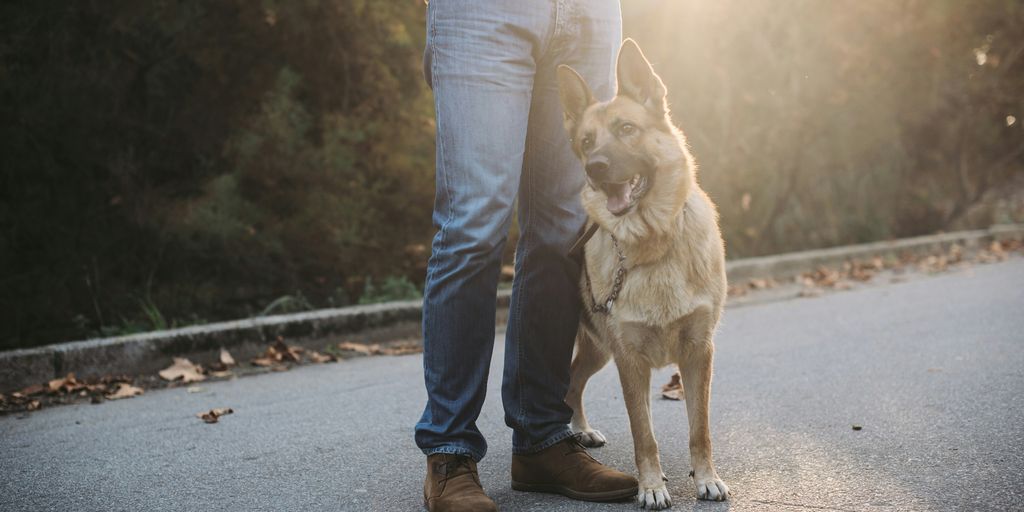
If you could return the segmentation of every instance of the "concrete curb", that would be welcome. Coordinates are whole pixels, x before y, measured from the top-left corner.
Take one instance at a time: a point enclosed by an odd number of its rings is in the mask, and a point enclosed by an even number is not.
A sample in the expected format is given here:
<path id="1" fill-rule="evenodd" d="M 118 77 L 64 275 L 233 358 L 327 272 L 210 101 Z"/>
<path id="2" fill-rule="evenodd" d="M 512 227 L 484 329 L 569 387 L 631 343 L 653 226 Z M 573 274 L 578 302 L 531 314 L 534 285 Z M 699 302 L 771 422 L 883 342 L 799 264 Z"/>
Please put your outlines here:
<path id="1" fill-rule="evenodd" d="M 730 283 L 746 281 L 750 279 L 771 277 L 777 279 L 795 276 L 822 266 L 831 267 L 849 261 L 872 257 L 898 257 L 906 254 L 913 255 L 923 255 L 945 250 L 954 245 L 959 245 L 968 250 L 977 249 L 997 240 L 1024 239 L 1024 224 L 993 225 L 990 229 L 946 233 L 894 240 L 805 251 L 731 261 L 727 263 L 727 272 Z"/>
<path id="2" fill-rule="evenodd" d="M 221 347 L 229 349 L 238 361 L 248 360 L 261 352 L 280 335 L 290 343 L 318 350 L 340 338 L 369 342 L 418 336 L 422 312 L 419 300 L 321 310 L 217 323 L 120 337 L 63 343 L 28 349 L 0 352 L 0 391 L 15 390 L 74 372 L 79 377 L 127 374 L 132 375 L 153 374 L 167 366 L 172 356 L 184 356 L 200 363 L 215 361 Z M 986 230 L 967 231 L 737 260 L 726 263 L 730 282 L 741 282 L 756 278 L 786 278 L 824 266 L 835 266 L 847 261 L 871 257 L 897 257 L 907 254 L 928 254 L 958 244 L 969 250 L 987 245 L 995 240 L 1024 239 L 1024 224 L 994 226 Z M 508 289 L 498 292 L 499 323 L 505 315 L 511 294 Z"/>

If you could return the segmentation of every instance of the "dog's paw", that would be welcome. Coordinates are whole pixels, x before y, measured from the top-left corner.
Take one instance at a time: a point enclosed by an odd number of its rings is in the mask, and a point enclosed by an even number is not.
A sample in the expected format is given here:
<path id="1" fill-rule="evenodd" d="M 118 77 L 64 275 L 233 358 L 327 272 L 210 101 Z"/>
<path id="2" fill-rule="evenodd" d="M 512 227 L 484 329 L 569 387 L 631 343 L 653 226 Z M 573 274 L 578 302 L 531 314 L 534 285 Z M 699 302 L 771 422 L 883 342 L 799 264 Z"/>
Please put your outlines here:
<path id="1" fill-rule="evenodd" d="M 664 485 L 654 488 L 649 488 L 641 487 L 638 493 L 637 499 L 640 507 L 650 510 L 661 510 L 671 507 L 672 501 L 666 487 Z"/>
<path id="2" fill-rule="evenodd" d="M 730 492 L 728 487 L 717 475 L 707 479 L 695 480 L 697 498 L 702 500 L 719 501 L 724 501 L 728 499 Z"/>
<path id="3" fill-rule="evenodd" d="M 604 446 L 607 442 L 607 440 L 600 431 L 590 429 L 578 431 L 577 435 L 579 440 L 582 445 L 589 448 L 594 448 Z"/>

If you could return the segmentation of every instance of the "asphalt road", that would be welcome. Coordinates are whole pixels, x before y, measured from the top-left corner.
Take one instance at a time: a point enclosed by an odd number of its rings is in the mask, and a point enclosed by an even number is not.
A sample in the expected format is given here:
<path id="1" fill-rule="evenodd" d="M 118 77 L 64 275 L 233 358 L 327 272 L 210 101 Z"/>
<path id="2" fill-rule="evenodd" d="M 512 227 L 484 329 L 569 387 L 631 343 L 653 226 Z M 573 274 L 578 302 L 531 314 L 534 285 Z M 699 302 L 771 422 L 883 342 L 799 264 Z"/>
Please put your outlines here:
<path id="1" fill-rule="evenodd" d="M 696 503 L 690 480 L 683 403 L 655 399 L 653 413 L 675 510 L 1024 510 L 1024 258 L 906 282 L 727 310 L 717 341 L 712 423 L 718 470 L 734 493 L 728 503 Z M 201 393 L 189 393 L 183 388 L 153 391 L 141 397 L 103 404 L 55 407 L 27 415 L 0 417 L 0 511 L 312 510 L 420 511 L 424 463 L 410 436 L 424 400 L 420 356 L 368 358 L 204 385 Z M 509 489 L 510 433 L 503 423 L 499 397 L 500 353 L 498 349 L 480 426 L 491 442 L 490 453 L 481 465 L 482 482 L 504 511 L 632 510 L 634 503 L 598 505 L 578 503 L 560 497 L 519 493 Z M 591 421 L 609 437 L 609 446 L 593 451 L 600 460 L 634 472 L 628 425 L 614 369 L 608 367 L 595 377 L 586 397 Z M 193 415 L 214 406 L 236 410 L 212 426 Z M 665 368 L 654 380 L 659 386 L 671 371 Z"/>

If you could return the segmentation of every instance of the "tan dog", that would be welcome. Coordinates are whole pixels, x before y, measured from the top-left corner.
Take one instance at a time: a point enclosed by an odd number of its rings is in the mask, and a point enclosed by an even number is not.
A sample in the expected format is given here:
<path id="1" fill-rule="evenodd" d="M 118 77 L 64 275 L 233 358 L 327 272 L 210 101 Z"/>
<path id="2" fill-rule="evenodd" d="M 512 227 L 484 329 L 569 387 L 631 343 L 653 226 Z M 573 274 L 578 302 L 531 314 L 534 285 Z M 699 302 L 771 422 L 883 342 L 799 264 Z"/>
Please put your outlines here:
<path id="1" fill-rule="evenodd" d="M 620 50 L 617 66 L 618 93 L 610 102 L 596 102 L 584 80 L 568 66 L 559 67 L 559 83 L 566 124 L 574 150 L 586 168 L 588 184 L 580 196 L 591 221 L 600 227 L 586 246 L 583 283 L 584 307 L 566 402 L 574 409 L 573 426 L 587 446 L 602 446 L 606 439 L 588 424 L 581 399 L 588 379 L 615 357 L 633 437 L 636 463 L 639 473 L 639 504 L 652 510 L 671 507 L 652 427 L 650 406 L 651 370 L 675 363 L 682 372 L 689 425 L 691 461 L 698 499 L 725 500 L 730 491 L 714 469 L 709 425 L 709 407 L 713 352 L 713 337 L 727 294 L 724 253 L 715 206 L 695 180 L 696 167 L 683 135 L 672 123 L 667 110 L 665 86 L 633 40 L 625 40 Z"/>

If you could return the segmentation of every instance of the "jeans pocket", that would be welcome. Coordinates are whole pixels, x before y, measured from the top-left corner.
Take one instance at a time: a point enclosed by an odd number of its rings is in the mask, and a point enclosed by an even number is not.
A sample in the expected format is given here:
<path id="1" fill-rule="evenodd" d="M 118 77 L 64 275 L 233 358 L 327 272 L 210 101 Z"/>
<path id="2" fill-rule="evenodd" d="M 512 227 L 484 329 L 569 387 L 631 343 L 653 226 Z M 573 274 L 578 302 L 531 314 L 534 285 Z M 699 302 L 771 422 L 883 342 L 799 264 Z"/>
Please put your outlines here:
<path id="1" fill-rule="evenodd" d="M 433 9 L 428 2 L 427 6 L 425 38 L 425 46 L 423 56 L 422 68 L 423 76 L 427 85 L 431 90 L 433 89 L 432 78 L 432 67 L 433 57 L 432 46 L 433 22 L 432 18 L 433 14 Z"/>
<path id="2" fill-rule="evenodd" d="M 423 59 L 423 76 L 429 88 L 433 89 L 432 82 L 432 49 L 430 43 L 428 41 L 424 50 Z"/>

